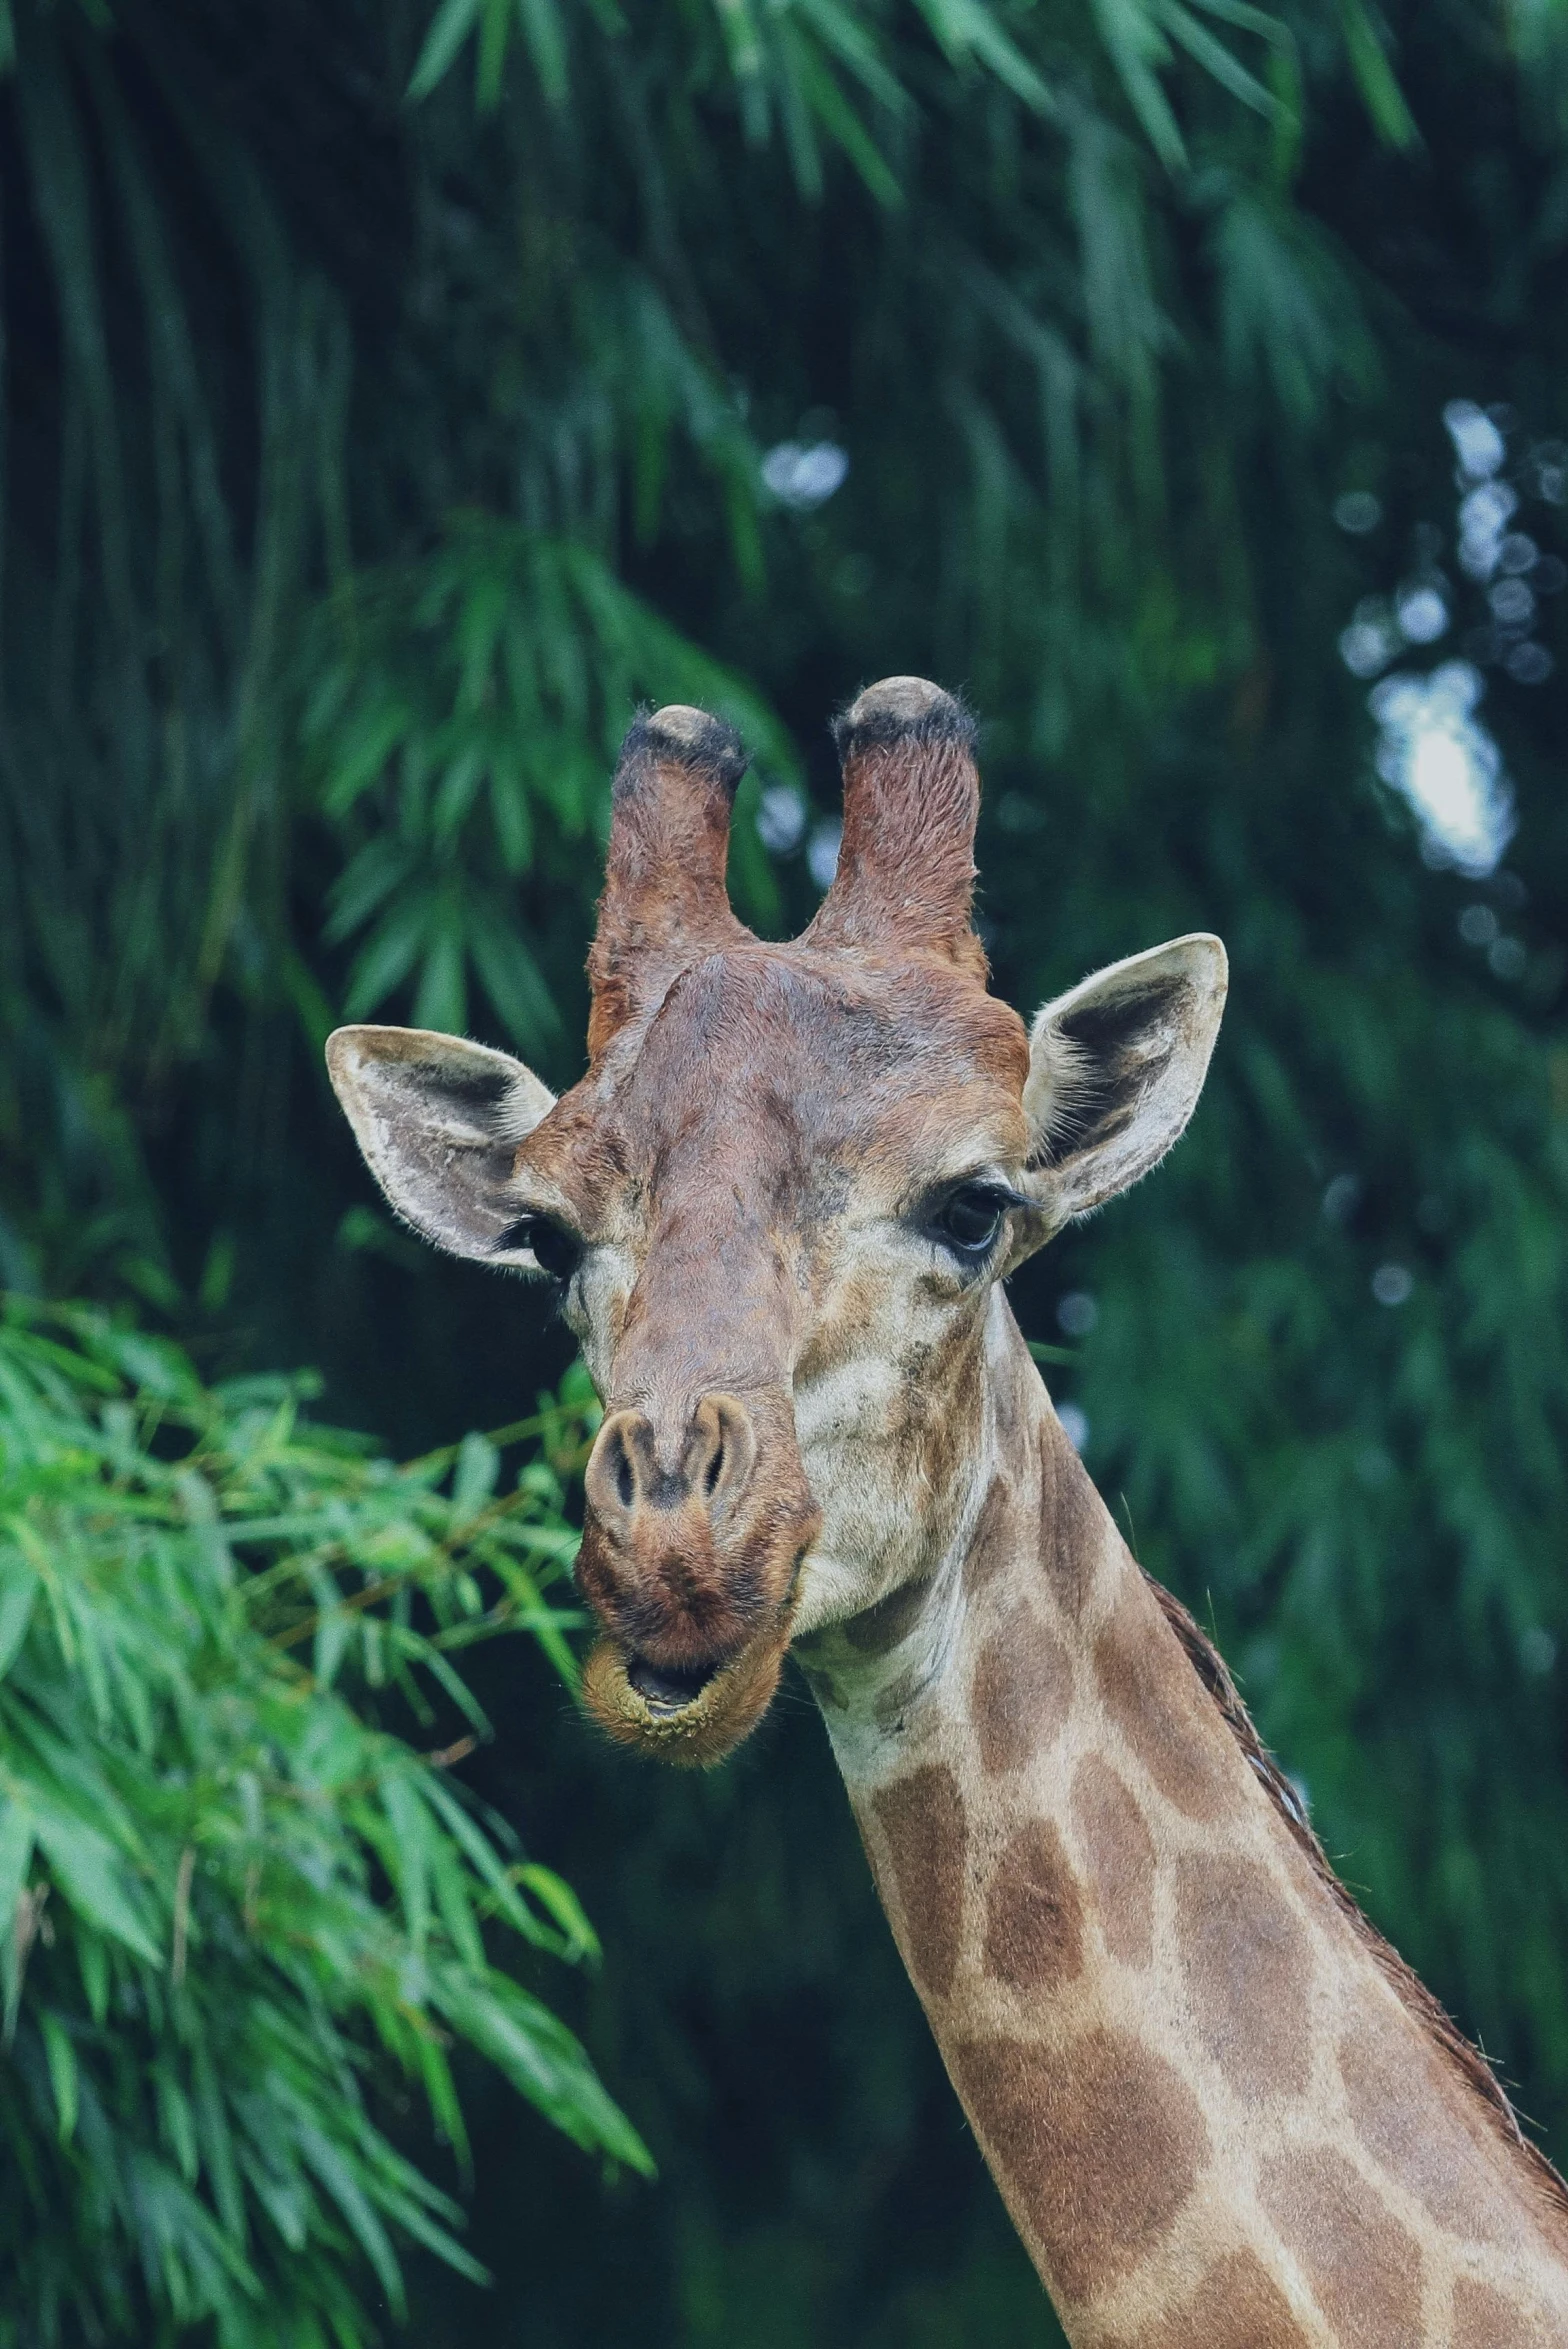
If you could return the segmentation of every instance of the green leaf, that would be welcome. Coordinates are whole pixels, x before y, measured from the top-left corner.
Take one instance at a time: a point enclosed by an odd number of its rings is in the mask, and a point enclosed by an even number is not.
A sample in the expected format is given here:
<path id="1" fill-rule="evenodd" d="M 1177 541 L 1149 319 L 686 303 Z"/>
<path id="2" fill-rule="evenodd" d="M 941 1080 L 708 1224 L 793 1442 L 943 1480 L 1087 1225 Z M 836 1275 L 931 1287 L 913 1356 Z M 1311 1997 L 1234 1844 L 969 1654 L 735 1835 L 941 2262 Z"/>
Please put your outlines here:
<path id="1" fill-rule="evenodd" d="M 457 54 L 478 22 L 485 0 L 443 0 L 428 29 L 407 88 L 407 99 L 416 102 L 428 96 L 448 72 Z"/>
<path id="2" fill-rule="evenodd" d="M 1289 28 L 1280 18 L 1250 4 L 1248 0 L 1191 0 L 1192 6 L 1200 12 L 1254 34 L 1278 49 L 1294 51 L 1295 43 Z"/>
<path id="3" fill-rule="evenodd" d="M 448 2141 L 465 2182 L 472 2176 L 472 2158 L 466 2126 L 446 2056 L 432 2035 L 421 2034 L 418 2043 L 418 2057 L 431 2118 L 436 2128 Z"/>
<path id="4" fill-rule="evenodd" d="M 50 2081 L 56 2109 L 59 2142 L 67 2145 L 74 2135 L 78 2112 L 79 2078 L 76 2056 L 70 2033 L 63 2019 L 53 2009 L 45 2009 L 39 2017 Z"/>
<path id="5" fill-rule="evenodd" d="M 536 1050 L 561 1032 L 560 1016 L 535 961 L 515 931 L 481 913 L 470 934 L 469 943 L 476 970 L 510 1037 L 524 1050 Z"/>
<path id="6" fill-rule="evenodd" d="M 420 954 L 434 917 L 434 905 L 428 897 L 409 895 L 380 926 L 355 961 L 345 1001 L 345 1016 L 353 1021 L 378 1008 L 408 976 Z"/>
<path id="7" fill-rule="evenodd" d="M 383 1775 L 380 1791 L 392 1835 L 394 1856 L 389 1864 L 401 1898 L 407 1932 L 416 1951 L 422 1950 L 430 1927 L 430 1847 L 435 1830 L 428 1810 L 405 1773 L 395 1770 Z"/>
<path id="8" fill-rule="evenodd" d="M 1253 110 L 1272 120 L 1277 109 L 1273 94 L 1240 64 L 1230 51 L 1175 0 L 1164 0 L 1160 19 L 1167 30 L 1219 84 Z"/>
<path id="9" fill-rule="evenodd" d="M 324 1689 L 330 1689 L 335 1682 L 355 1628 L 353 1619 L 344 1607 L 329 1604 L 319 1612 L 312 1649 L 312 1669 L 316 1682 Z"/>
<path id="10" fill-rule="evenodd" d="M 1403 151 L 1419 143 L 1419 133 L 1364 0 L 1338 0 L 1340 18 L 1352 72 L 1371 120 L 1385 144 Z"/>
<path id="11" fill-rule="evenodd" d="M 558 109 L 565 104 L 568 93 L 567 57 L 564 25 L 556 0 L 516 0 L 517 17 L 544 95 L 550 107 Z"/>
<path id="12" fill-rule="evenodd" d="M 539 1900 L 565 1935 L 568 1943 L 568 1955 L 585 1957 L 596 1962 L 601 1954 L 598 1939 L 573 1890 L 555 1872 L 536 1863 L 525 1863 L 518 1871 L 519 1881 Z"/>
<path id="13" fill-rule="evenodd" d="M 421 970 L 413 1010 L 413 1025 L 459 1035 L 467 1031 L 466 941 L 462 911 L 449 900 L 442 908 L 430 936 Z"/>
<path id="14" fill-rule="evenodd" d="M 329 813 L 344 815 L 384 770 L 393 753 L 411 732 L 411 714 L 395 701 L 386 705 L 364 709 L 351 724 L 335 733 L 332 774 L 323 798 Z"/>
<path id="15" fill-rule="evenodd" d="M 142 1921 L 123 1862 L 103 1836 L 67 1814 L 52 1810 L 40 1813 L 35 1822 L 36 1837 L 64 1896 L 86 1923 L 111 1937 L 156 1968 L 162 1966 L 162 1955 Z"/>
<path id="16" fill-rule="evenodd" d="M 842 149 L 877 202 L 891 209 L 903 201 L 899 180 L 830 73 L 817 59 L 808 55 L 801 59 L 801 77 L 808 106 L 829 136 Z"/>
<path id="17" fill-rule="evenodd" d="M 0 1680 L 6 1675 L 20 1650 L 26 1636 L 38 1587 L 38 1576 L 23 1558 L 12 1552 L 0 1554 Z"/>
<path id="18" fill-rule="evenodd" d="M 334 2200 L 378 2278 L 394 2316 L 401 2319 L 405 2303 L 401 2272 L 388 2237 L 352 2161 L 314 2122 L 302 2119 L 297 2123 L 297 2141 L 303 2158 Z"/>
<path id="19" fill-rule="evenodd" d="M 106 1944 L 101 1936 L 85 1926 L 77 1935 L 77 1957 L 89 2013 L 95 2023 L 101 2027 L 107 2015 L 109 1988 L 109 1964 Z"/>
<path id="20" fill-rule="evenodd" d="M 25 1804 L 14 1795 L 0 1796 L 0 1977 L 4 1986 L 3 2036 L 8 2044 L 14 2032 L 21 1987 L 17 1926 L 19 1904 L 25 1891 L 34 1842 L 34 1819 Z"/>
<path id="21" fill-rule="evenodd" d="M 1147 0 L 1091 0 L 1096 23 L 1129 102 L 1160 160 L 1173 172 L 1186 168 L 1185 143 L 1159 80 L 1159 70 L 1169 61 L 1170 50 Z"/>
<path id="22" fill-rule="evenodd" d="M 469 1432 L 459 1446 L 452 1491 L 452 1508 L 459 1525 L 464 1524 L 491 1500 L 496 1490 L 501 1464 L 500 1453 L 488 1438 L 476 1432 Z"/>
<path id="23" fill-rule="evenodd" d="M 536 1999 L 498 1975 L 482 1981 L 470 1975 L 445 1974 L 439 1984 L 440 2004 L 455 2028 L 509 2076 L 515 2086 L 581 2144 L 600 2149 L 647 2177 L 656 2174 L 652 2158 L 639 2136 L 605 2093 L 578 2041 Z"/>
<path id="24" fill-rule="evenodd" d="M 906 117 L 913 111 L 909 94 L 886 62 L 870 29 L 834 0 L 797 0 L 796 14 L 851 73 L 873 99 L 894 117 Z"/>
<path id="25" fill-rule="evenodd" d="M 999 23 L 996 10 L 985 0 L 916 0 L 937 41 L 954 58 L 973 56 L 1029 107 L 1044 116 L 1055 112 L 1055 100 L 1047 85 Z"/>

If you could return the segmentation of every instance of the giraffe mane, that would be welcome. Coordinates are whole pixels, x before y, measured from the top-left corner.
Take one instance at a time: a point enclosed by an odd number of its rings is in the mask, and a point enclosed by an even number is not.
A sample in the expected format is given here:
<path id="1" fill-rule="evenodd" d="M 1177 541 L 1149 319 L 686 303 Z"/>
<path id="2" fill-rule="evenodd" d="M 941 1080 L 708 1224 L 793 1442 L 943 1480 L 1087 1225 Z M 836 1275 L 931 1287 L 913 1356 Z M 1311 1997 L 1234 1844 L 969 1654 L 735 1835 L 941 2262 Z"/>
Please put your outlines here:
<path id="1" fill-rule="evenodd" d="M 1543 2200 L 1559 2218 L 1568 2219 L 1568 2182 L 1521 2126 L 1515 2108 L 1483 2052 L 1466 2037 L 1441 2004 L 1362 1911 L 1333 1868 L 1294 1788 L 1262 1741 L 1223 1659 L 1186 1608 L 1147 1572 L 1144 1577 L 1197 1676 L 1312 1869 L 1401 2003 L 1484 2109 L 1488 2122 L 1531 2173 Z"/>

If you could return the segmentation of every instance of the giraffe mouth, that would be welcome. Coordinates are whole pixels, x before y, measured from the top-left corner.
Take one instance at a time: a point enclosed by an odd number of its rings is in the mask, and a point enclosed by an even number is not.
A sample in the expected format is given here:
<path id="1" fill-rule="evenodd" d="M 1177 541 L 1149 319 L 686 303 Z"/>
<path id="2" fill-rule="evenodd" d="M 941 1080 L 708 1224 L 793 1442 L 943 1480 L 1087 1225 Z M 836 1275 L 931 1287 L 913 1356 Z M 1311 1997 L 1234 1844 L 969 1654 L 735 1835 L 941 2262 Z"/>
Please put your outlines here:
<path id="1" fill-rule="evenodd" d="M 705 1766 L 723 1759 L 759 1722 L 777 1687 L 791 1628 L 786 1610 L 783 1620 L 723 1659 L 690 1668 L 655 1663 L 639 1652 L 622 1649 L 612 1638 L 603 1638 L 590 1653 L 584 1669 L 581 1697 L 589 1714 L 617 1742 L 676 1765 Z"/>
<path id="2" fill-rule="evenodd" d="M 719 1663 L 684 1669 L 658 1665 L 634 1651 L 626 1660 L 625 1670 L 628 1683 L 655 1717 L 668 1718 L 679 1713 L 699 1698 L 721 1669 Z"/>

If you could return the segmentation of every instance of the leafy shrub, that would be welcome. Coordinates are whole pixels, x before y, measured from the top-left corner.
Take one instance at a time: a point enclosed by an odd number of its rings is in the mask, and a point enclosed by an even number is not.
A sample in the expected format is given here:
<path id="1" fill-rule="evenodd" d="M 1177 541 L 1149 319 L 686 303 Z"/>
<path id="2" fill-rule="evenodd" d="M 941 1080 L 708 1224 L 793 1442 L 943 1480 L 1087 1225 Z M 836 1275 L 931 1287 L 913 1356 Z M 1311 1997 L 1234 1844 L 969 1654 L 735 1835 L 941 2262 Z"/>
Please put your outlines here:
<path id="1" fill-rule="evenodd" d="M 477 514 L 454 517 L 433 553 L 349 582 L 315 623 L 302 665 L 307 703 L 302 730 L 314 787 L 348 854 L 334 889 L 327 938 L 357 946 L 342 1009 L 350 1020 L 376 1015 L 412 980 L 414 1024 L 465 1032 L 475 992 L 524 1051 L 560 1037 L 560 1011 L 530 941 L 547 931 L 552 906 L 569 916 L 568 966 L 580 954 L 583 878 L 598 871 L 598 846 L 583 841 L 608 829 L 610 775 L 628 714 L 655 679 L 661 701 L 688 700 L 732 717 L 771 772 L 794 780 L 798 766 L 788 738 L 759 696 L 658 617 L 592 550 Z M 766 922 L 778 916 L 778 891 L 752 821 L 755 780 L 749 777 L 747 804 L 734 830 L 730 880 L 741 914 Z"/>
<path id="2" fill-rule="evenodd" d="M 576 1546 L 563 1512 L 563 1476 L 580 1452 L 592 1410 L 580 1386 L 502 1439 L 543 1439 L 510 1485 L 497 1443 L 481 1436 L 403 1467 L 302 1418 L 300 1379 L 204 1387 L 180 1352 L 83 1312 L 10 1303 L 0 1321 L 0 1899 L 4 2048 L 0 2061 L 0 2261 L 9 2277 L 0 2343 L 167 2339 L 207 2318 L 224 2349 L 366 2341 L 369 2277 L 395 2315 L 403 2306 L 396 2237 L 413 2238 L 472 2275 L 455 2205 L 392 2142 L 377 2090 L 401 2075 L 418 2082 L 437 2128 L 466 2159 L 450 2050 L 466 2043 L 578 2145 L 646 2171 L 649 2157 L 566 2027 L 487 1955 L 487 1931 L 572 1962 L 595 1957 L 594 1935 L 565 1883 L 519 1854 L 501 1822 L 479 1816 L 449 1772 L 471 1740 L 424 1753 L 390 1724 L 433 1726 L 439 1698 L 485 1729 L 453 1658 L 468 1643 L 511 1631 L 535 1638 L 570 1681 L 569 1616 L 550 1597 Z"/>

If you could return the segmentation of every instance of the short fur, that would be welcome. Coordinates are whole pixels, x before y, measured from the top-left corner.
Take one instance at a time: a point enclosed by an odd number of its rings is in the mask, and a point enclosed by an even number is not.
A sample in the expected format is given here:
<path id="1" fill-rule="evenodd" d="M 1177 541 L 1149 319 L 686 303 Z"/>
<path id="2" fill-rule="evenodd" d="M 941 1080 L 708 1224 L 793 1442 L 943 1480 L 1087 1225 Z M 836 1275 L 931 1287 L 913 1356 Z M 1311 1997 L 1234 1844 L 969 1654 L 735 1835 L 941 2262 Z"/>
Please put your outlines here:
<path id="1" fill-rule="evenodd" d="M 1484 2055 L 1464 2036 L 1434 1996 L 1363 1913 L 1334 1870 L 1292 1786 L 1261 1741 L 1225 1663 L 1184 1606 L 1150 1576 L 1147 1582 L 1200 1680 L 1295 1841 L 1338 1906 L 1350 1921 L 1381 1975 L 1463 2081 L 1510 2150 L 1520 2157 L 1546 2202 L 1568 2219 L 1568 2182 L 1521 2128 L 1515 2109 Z"/>

